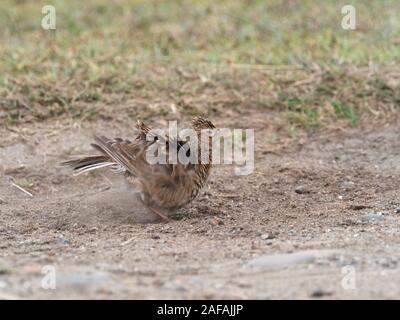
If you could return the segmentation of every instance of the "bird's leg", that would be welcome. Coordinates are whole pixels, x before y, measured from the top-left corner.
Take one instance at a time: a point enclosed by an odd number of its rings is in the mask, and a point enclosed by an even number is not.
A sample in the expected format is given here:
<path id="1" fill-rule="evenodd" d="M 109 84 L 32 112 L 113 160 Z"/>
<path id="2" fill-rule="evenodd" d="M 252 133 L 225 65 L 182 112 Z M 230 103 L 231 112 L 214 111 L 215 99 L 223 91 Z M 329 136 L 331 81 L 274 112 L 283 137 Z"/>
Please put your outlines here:
<path id="1" fill-rule="evenodd" d="M 166 215 L 155 209 L 151 207 L 149 207 L 150 210 L 157 215 L 162 218 L 165 222 L 169 222 L 170 220 Z"/>

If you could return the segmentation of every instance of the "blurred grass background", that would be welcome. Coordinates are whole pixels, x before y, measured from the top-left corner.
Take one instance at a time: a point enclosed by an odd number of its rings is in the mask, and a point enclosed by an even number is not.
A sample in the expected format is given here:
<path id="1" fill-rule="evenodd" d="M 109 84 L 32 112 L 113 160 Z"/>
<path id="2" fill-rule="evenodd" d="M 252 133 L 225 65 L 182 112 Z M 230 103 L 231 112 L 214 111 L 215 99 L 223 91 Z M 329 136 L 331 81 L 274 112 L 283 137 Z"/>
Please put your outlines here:
<path id="1" fill-rule="evenodd" d="M 314 128 L 333 119 L 355 126 L 361 118 L 380 118 L 397 113 L 400 101 L 398 64 L 400 57 L 400 4 L 399 0 L 317 1 L 274 0 L 268 1 L 137 1 L 119 0 L 57 1 L 1 0 L 0 8 L 0 122 L 7 126 L 65 116 L 83 119 L 114 118 L 117 110 L 131 117 L 182 116 L 203 113 L 214 116 L 230 113 L 281 111 L 290 126 Z M 57 28 L 54 32 L 41 29 L 41 7 L 51 4 L 57 9 Z M 341 7 L 349 3 L 356 7 L 357 29 L 353 31 L 341 29 Z"/>

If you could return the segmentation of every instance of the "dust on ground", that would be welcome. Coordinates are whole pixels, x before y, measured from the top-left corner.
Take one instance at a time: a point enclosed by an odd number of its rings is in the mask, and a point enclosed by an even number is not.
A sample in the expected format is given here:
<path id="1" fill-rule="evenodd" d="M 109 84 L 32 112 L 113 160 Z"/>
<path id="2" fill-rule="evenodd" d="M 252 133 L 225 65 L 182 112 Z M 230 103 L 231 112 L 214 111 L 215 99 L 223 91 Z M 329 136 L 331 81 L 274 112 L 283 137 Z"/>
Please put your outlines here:
<path id="1" fill-rule="evenodd" d="M 71 155 L 90 151 L 91 134 L 98 132 L 111 136 L 129 137 L 132 131 L 130 124 L 103 121 L 75 123 L 67 121 L 48 123 L 26 124 L 23 128 L 1 129 L 0 234 L 0 298 L 94 298 L 167 299 L 196 298 L 200 299 L 349 298 L 398 298 L 400 294 L 400 236 L 400 203 L 399 192 L 400 170 L 400 144 L 398 127 L 394 125 L 363 129 L 331 130 L 325 133 L 304 134 L 294 139 L 275 139 L 270 129 L 256 116 L 240 120 L 256 130 L 255 171 L 249 176 L 235 176 L 231 166 L 215 167 L 207 186 L 192 204 L 178 212 L 169 223 L 160 222 L 142 207 L 119 177 L 105 172 L 73 177 L 67 169 L 58 167 L 58 163 Z M 49 265 L 56 269 L 56 290 L 43 289 L 44 272 Z M 32 198 L 13 186 L 12 181 L 33 193 Z M 227 119 L 217 125 L 235 126 L 235 120 Z"/>

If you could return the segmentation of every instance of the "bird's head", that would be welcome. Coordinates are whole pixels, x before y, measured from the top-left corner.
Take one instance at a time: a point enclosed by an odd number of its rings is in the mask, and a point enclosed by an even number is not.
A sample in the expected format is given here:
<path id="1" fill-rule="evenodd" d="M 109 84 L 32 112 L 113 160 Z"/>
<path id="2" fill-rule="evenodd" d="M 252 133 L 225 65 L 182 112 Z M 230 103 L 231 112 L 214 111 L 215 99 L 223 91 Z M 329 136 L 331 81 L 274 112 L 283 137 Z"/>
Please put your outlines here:
<path id="1" fill-rule="evenodd" d="M 198 132 L 204 129 L 215 129 L 215 127 L 213 123 L 207 119 L 204 118 L 200 116 L 198 116 L 192 119 L 192 125 L 194 129 Z"/>
<path id="2" fill-rule="evenodd" d="M 206 170 L 203 172 L 208 172 L 212 159 L 212 148 L 213 144 L 212 141 L 214 134 L 214 129 L 217 129 L 211 121 L 200 116 L 198 116 L 192 119 L 192 125 L 194 129 L 197 133 L 199 141 L 198 146 L 198 156 L 200 165 L 199 168 Z M 201 149 L 204 148 L 208 148 L 202 150 L 208 150 L 208 152 L 202 152 Z"/>

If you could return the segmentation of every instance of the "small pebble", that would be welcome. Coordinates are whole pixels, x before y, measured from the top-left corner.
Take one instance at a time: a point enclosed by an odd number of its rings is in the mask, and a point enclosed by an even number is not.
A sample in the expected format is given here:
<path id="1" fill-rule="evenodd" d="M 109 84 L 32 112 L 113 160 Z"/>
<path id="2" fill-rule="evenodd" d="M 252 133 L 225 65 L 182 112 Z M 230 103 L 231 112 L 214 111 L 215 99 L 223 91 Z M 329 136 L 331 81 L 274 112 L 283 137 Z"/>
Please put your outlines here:
<path id="1" fill-rule="evenodd" d="M 313 291 L 310 296 L 316 298 L 320 298 L 324 296 L 328 296 L 332 295 L 332 292 L 328 292 L 321 289 L 317 289 Z"/>
<path id="2" fill-rule="evenodd" d="M 396 213 L 400 214 L 400 208 L 397 208 L 396 211 Z M 0 203 L 1 203 L 1 202 L 0 201 Z"/>
<path id="3" fill-rule="evenodd" d="M 363 210 L 369 208 L 369 206 L 360 204 L 353 204 L 349 206 L 350 209 L 355 210 Z"/>
<path id="4" fill-rule="evenodd" d="M 304 186 L 299 186 L 295 188 L 295 192 L 298 194 L 309 194 L 310 192 L 311 191 Z"/>
<path id="5" fill-rule="evenodd" d="M 58 185 L 62 183 L 62 180 L 59 178 L 53 178 L 51 181 L 53 184 Z"/>
<path id="6" fill-rule="evenodd" d="M 59 237 L 58 235 L 57 242 L 60 244 L 65 245 L 69 245 L 70 243 L 71 242 L 62 235 L 60 235 Z"/>
<path id="7" fill-rule="evenodd" d="M 215 219 L 211 222 L 215 225 L 224 225 L 224 222 L 220 219 L 217 218 Z"/>
<path id="8" fill-rule="evenodd" d="M 385 219 L 384 213 L 382 212 L 378 212 L 376 213 L 370 213 L 366 215 L 367 219 L 373 221 L 381 220 Z"/>
<path id="9" fill-rule="evenodd" d="M 261 239 L 264 240 L 274 239 L 275 237 L 274 235 L 267 233 L 261 235 Z"/>

